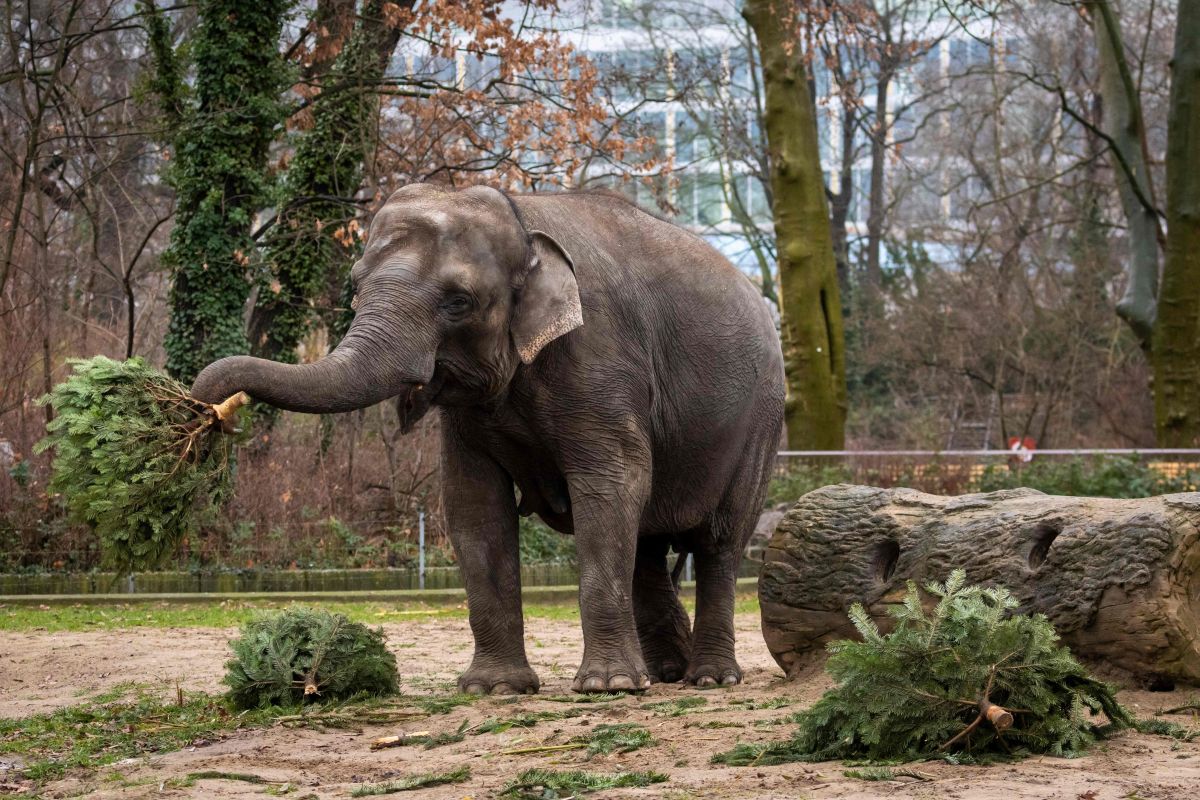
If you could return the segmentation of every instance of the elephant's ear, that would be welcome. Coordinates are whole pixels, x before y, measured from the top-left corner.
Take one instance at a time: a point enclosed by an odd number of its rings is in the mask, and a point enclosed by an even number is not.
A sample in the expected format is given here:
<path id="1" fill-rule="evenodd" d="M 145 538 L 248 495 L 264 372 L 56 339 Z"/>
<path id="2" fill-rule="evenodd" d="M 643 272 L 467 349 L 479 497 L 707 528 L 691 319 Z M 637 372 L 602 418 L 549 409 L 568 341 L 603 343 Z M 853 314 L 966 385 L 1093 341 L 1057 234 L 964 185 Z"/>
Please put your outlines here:
<path id="1" fill-rule="evenodd" d="M 531 231 L 531 257 L 523 284 L 519 288 L 518 299 L 511 326 L 512 336 L 523 364 L 530 364 L 548 343 L 583 325 L 583 316 L 573 262 L 562 246 L 545 232 Z"/>

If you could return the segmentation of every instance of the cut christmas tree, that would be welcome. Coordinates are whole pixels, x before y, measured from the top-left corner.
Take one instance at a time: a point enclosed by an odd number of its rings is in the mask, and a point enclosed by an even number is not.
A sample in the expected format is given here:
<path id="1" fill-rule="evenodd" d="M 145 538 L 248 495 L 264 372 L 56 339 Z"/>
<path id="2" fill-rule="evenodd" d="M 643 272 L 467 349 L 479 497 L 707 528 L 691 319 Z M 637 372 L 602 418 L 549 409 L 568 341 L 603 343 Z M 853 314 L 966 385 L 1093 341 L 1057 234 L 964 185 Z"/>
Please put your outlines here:
<path id="1" fill-rule="evenodd" d="M 121 362 L 102 357 L 73 361 L 73 374 L 41 400 L 56 411 L 46 438 L 37 445 L 37 453 L 54 448 L 53 473 L 49 488 L 62 495 L 72 519 L 91 526 L 99 537 L 104 565 L 122 572 L 156 568 L 176 551 L 181 541 L 196 530 L 200 512 L 221 500 L 231 483 L 232 437 L 224 434 L 235 432 L 238 409 L 250 400 L 243 392 L 213 406 L 191 398 L 186 387 L 137 358 Z"/>
<path id="2" fill-rule="evenodd" d="M 291 706 L 314 700 L 341 700 L 360 695 L 383 696 L 398 692 L 398 676 L 395 658 L 386 648 L 381 631 L 373 630 L 342 615 L 314 609 L 296 608 L 258 618 L 243 626 L 240 638 L 230 643 L 235 657 L 227 662 L 225 682 L 230 688 L 230 699 L 242 709 L 272 706 Z"/>
<path id="3" fill-rule="evenodd" d="M 827 669 L 837 683 L 811 708 L 797 715 L 798 730 L 791 740 L 767 745 L 741 745 L 713 760 L 738 765 L 848 759 L 893 762 L 945 756 L 959 759 L 1040 753 L 1063 756 L 1080 753 L 1106 733 L 1135 725 L 1132 717 L 1117 701 L 1112 687 L 1091 677 L 1059 641 L 1046 616 L 1015 614 L 1018 603 L 1006 589 L 965 586 L 965 573 L 956 569 L 944 584 L 929 583 L 925 589 L 937 602 L 927 612 L 917 586 L 910 581 L 903 604 L 887 608 L 896 626 L 884 636 L 862 606 L 855 603 L 849 614 L 863 641 L 840 640 L 830 643 Z"/>

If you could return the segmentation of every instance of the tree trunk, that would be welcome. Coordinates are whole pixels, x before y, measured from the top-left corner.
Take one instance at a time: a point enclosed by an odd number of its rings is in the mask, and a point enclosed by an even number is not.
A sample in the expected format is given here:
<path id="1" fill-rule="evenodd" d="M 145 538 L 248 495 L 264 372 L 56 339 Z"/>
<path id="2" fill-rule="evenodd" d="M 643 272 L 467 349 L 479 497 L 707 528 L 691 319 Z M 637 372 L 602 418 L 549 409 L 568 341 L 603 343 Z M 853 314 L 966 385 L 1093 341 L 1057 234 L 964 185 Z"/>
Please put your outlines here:
<path id="1" fill-rule="evenodd" d="M 789 446 L 794 449 L 840 449 L 844 443 L 846 394 L 841 306 L 818 143 L 818 129 L 802 54 L 790 33 L 792 5 L 765 0 L 749 0 L 742 11 L 754 31 L 761 56 L 765 94 L 764 125 L 769 146 L 773 209 L 779 265 L 779 291 L 783 347 L 788 389 L 786 423 Z"/>
<path id="2" fill-rule="evenodd" d="M 882 285 L 881 252 L 885 214 L 884 207 L 885 153 L 888 127 L 887 117 L 888 99 L 891 77 L 890 69 L 881 69 L 876 88 L 875 116 L 871 140 L 871 165 L 867 230 L 867 250 L 866 279 L 871 292 L 877 291 Z"/>
<path id="3" fill-rule="evenodd" d="M 1145 152 L 1145 132 L 1139 97 L 1126 58 L 1118 17 L 1108 0 L 1093 0 L 1089 4 L 1097 47 L 1103 108 L 1103 128 L 1108 137 L 1121 204 L 1128 224 L 1129 253 L 1128 280 L 1124 295 L 1117 305 L 1117 312 L 1129 325 L 1145 346 L 1149 345 L 1155 321 L 1159 273 L 1159 228 Z"/>
<path id="4" fill-rule="evenodd" d="M 945 498 L 910 490 L 837 485 L 806 494 L 784 516 L 770 541 L 759 585 L 763 634 L 776 661 L 792 676 L 814 662 L 829 640 L 856 636 L 846 612 L 853 602 L 863 603 L 879 621 L 886 622 L 883 606 L 902 597 L 906 581 L 942 580 L 955 568 L 965 568 L 969 582 L 1005 585 L 1022 604 L 1022 611 L 1045 613 L 1074 654 L 1120 670 L 1151 686 L 1168 687 L 1175 679 L 1200 684 L 1200 492 L 1133 500 L 1047 496 L 1028 488 Z"/>
<path id="5" fill-rule="evenodd" d="M 359 249 L 357 237 L 346 227 L 359 213 L 353 199 L 362 185 L 364 164 L 374 152 L 377 139 L 379 111 L 378 87 L 398 41 L 401 30 L 385 22 L 379 0 L 366 0 L 360 18 L 328 70 L 323 69 L 323 91 L 311 107 L 312 127 L 300 134 L 283 183 L 283 195 L 277 218 L 264 239 L 264 256 L 274 283 L 260 288 L 248 325 L 251 352 L 258 357 L 295 363 L 297 345 L 309 333 L 314 315 L 312 304 L 326 286 L 342 286 Z M 395 5 L 406 10 L 412 7 L 412 0 L 401 0 Z"/>
<path id="6" fill-rule="evenodd" d="M 205 365 L 221 357 L 248 351 L 242 313 L 250 292 L 249 267 L 255 244 L 250 235 L 254 215 L 268 199 L 267 159 L 285 108 L 280 96 L 288 83 L 288 71 L 278 50 L 282 24 L 292 4 L 286 0 L 263 0 L 255 5 L 236 0 L 204 0 L 197 5 L 198 21 L 189 41 L 196 69 L 190 87 L 195 104 L 185 100 L 177 55 L 172 49 L 170 32 L 160 10 L 148 10 L 149 49 L 154 57 L 154 74 L 149 82 L 171 127 L 172 168 L 167 172 L 177 196 L 175 222 L 164 259 L 174 270 L 169 300 L 170 316 L 165 342 L 168 373 L 188 383 Z"/>
<path id="7" fill-rule="evenodd" d="M 1200 0 L 1181 0 L 1178 13 L 1169 110 L 1166 164 L 1168 229 L 1166 259 L 1152 352 L 1157 438 L 1160 447 L 1200 447 L 1200 48 Z"/>

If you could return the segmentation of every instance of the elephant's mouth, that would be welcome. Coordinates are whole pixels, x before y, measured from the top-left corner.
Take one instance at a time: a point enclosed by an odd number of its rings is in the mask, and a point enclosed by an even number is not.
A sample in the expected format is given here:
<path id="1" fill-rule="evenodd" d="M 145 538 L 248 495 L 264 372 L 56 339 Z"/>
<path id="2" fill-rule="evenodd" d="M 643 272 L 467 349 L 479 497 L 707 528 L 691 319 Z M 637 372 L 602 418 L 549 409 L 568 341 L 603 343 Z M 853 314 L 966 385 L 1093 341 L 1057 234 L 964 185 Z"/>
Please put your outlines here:
<path id="1" fill-rule="evenodd" d="M 410 432 L 416 424 L 428 411 L 440 395 L 445 385 L 446 374 L 444 370 L 437 368 L 429 382 L 424 384 L 410 384 L 397 396 L 397 409 L 400 420 L 402 434 Z"/>

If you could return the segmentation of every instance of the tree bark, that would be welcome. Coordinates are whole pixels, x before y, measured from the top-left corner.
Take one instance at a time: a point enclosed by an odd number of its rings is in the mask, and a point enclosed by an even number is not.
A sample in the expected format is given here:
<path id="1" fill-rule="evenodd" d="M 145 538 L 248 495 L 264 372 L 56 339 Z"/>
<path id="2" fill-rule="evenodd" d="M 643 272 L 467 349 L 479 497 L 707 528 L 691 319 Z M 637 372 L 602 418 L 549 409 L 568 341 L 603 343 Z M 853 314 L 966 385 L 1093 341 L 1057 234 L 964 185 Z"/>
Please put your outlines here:
<path id="1" fill-rule="evenodd" d="M 345 227 L 359 212 L 353 201 L 363 182 L 364 165 L 374 151 L 378 135 L 379 97 L 377 89 L 398 42 L 400 30 L 384 21 L 381 1 L 366 0 L 361 16 L 329 67 L 320 69 L 323 91 L 311 107 L 312 127 L 297 136 L 295 149 L 284 180 L 282 201 L 275 221 L 264 239 L 264 256 L 274 284 L 260 287 L 247 327 L 252 354 L 263 358 L 295 363 L 297 345 L 309 331 L 315 315 L 311 305 L 325 287 L 342 285 L 359 250 L 357 240 Z M 401 0 L 395 5 L 408 11 L 413 0 Z"/>
<path id="2" fill-rule="evenodd" d="M 971 582 L 1005 585 L 1022 604 L 1022 611 L 1044 613 L 1076 656 L 1112 667 L 1150 686 L 1168 687 L 1173 681 L 1200 682 L 1200 492 L 1134 500 L 1047 496 L 1028 488 L 946 498 L 910 490 L 837 485 L 806 494 L 784 515 L 769 544 L 759 584 L 763 634 L 776 661 L 792 676 L 814 663 L 828 641 L 856 636 L 846 612 L 851 604 L 859 601 L 886 627 L 885 605 L 903 597 L 906 581 L 942 580 L 955 568 L 964 568 Z"/>
<path id="3" fill-rule="evenodd" d="M 765 92 L 764 125 L 769 146 L 774 223 L 777 241 L 781 327 L 788 391 L 786 426 L 789 446 L 794 449 L 840 449 L 844 443 L 846 395 L 842 314 L 819 149 L 815 110 L 809 91 L 803 56 L 788 23 L 793 6 L 771 0 L 749 0 L 742 12 L 754 31 L 761 57 Z"/>
<path id="4" fill-rule="evenodd" d="M 1166 258 L 1151 359 L 1153 365 L 1157 439 L 1160 447 L 1200 447 L 1200 48 L 1200 0 L 1180 0 L 1172 70 L 1166 163 L 1168 224 Z"/>
<path id="5" fill-rule="evenodd" d="M 871 155 L 871 164 L 867 228 L 866 279 L 871 292 L 878 291 L 882 284 L 882 273 L 881 254 L 885 213 L 884 205 L 885 155 L 889 125 L 887 120 L 888 98 L 892 74 L 890 68 L 882 68 L 877 81 L 875 108 L 870 149 Z"/>
<path id="6" fill-rule="evenodd" d="M 1103 128 L 1111 140 L 1111 151 L 1120 200 L 1127 221 L 1130 252 L 1127 287 L 1116 308 L 1118 315 L 1127 322 L 1144 346 L 1149 347 L 1155 322 L 1159 279 L 1160 230 L 1146 158 L 1145 132 L 1140 101 L 1125 54 L 1118 17 L 1108 0 L 1090 0 L 1089 5 L 1097 48 L 1103 104 Z"/>

